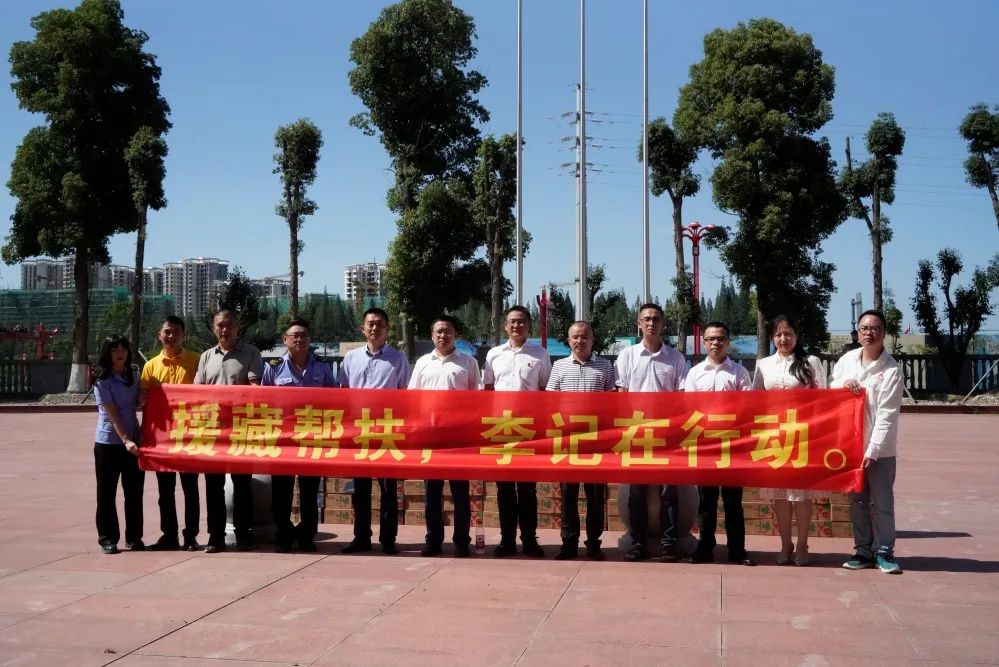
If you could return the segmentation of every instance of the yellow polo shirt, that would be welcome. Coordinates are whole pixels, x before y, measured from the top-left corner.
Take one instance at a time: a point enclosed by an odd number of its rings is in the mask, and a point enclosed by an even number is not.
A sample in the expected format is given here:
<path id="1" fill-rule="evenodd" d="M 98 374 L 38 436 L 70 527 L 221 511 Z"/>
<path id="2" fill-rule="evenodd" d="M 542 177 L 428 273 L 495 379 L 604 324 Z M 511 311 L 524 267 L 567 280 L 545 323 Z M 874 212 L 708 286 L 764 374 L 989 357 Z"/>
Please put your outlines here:
<path id="1" fill-rule="evenodd" d="M 176 357 L 166 357 L 162 352 L 151 359 L 144 365 L 140 380 L 141 389 L 146 390 L 151 386 L 163 384 L 192 384 L 197 370 L 200 354 L 184 349 Z"/>

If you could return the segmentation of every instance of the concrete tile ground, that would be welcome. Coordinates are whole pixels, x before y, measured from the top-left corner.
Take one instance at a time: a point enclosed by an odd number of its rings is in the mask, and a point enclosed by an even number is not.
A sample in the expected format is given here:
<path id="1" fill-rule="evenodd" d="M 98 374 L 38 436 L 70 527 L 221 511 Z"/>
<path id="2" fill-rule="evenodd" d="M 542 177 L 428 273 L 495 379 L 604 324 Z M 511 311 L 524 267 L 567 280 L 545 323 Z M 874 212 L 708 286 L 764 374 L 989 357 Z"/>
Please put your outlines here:
<path id="1" fill-rule="evenodd" d="M 539 665 L 827 666 L 999 664 L 999 416 L 903 415 L 897 487 L 898 556 L 906 571 L 900 578 L 873 571 L 849 572 L 838 567 L 853 545 L 844 539 L 812 540 L 813 567 L 779 568 L 772 564 L 779 543 L 776 537 L 748 538 L 761 566 L 624 563 L 612 548 L 607 562 L 420 558 L 421 527 L 403 526 L 399 536 L 406 549 L 399 557 L 334 555 L 351 534 L 347 526 L 325 526 L 319 554 L 227 553 L 126 553 L 111 557 L 99 553 L 93 524 L 94 488 L 90 438 L 94 417 L 89 414 L 2 413 L 0 421 L 0 665 L 119 665 L 123 667 L 234 667 L 294 665 Z M 145 497 L 147 542 L 155 539 L 158 520 L 154 477 L 148 476 Z M 542 543 L 556 545 L 557 532 L 542 530 Z M 609 534 L 604 544 L 616 544 L 617 534 Z M 496 529 L 486 539 L 495 545 Z"/>

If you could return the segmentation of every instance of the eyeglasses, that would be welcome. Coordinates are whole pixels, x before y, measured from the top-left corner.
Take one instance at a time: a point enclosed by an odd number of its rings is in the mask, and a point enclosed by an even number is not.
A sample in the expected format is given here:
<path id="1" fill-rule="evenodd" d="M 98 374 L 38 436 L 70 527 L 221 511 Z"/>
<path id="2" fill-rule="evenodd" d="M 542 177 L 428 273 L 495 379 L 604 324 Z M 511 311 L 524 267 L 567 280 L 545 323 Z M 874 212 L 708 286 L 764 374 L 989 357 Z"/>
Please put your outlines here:
<path id="1" fill-rule="evenodd" d="M 659 323 L 663 321 L 663 318 L 656 316 L 651 317 L 643 317 L 639 320 L 644 323 Z"/>
<path id="2" fill-rule="evenodd" d="M 529 321 L 522 319 L 513 319 L 506 321 L 507 325 L 513 327 L 527 326 Z"/>
<path id="3" fill-rule="evenodd" d="M 722 336 L 712 336 L 710 337 L 704 337 L 703 340 L 707 343 L 719 343 L 719 344 L 727 342 L 729 338 Z"/>
<path id="4" fill-rule="evenodd" d="M 432 332 L 434 336 L 441 337 L 451 337 L 455 336 L 455 332 L 450 330 L 436 330 Z"/>
<path id="5" fill-rule="evenodd" d="M 871 333 L 875 334 L 879 333 L 884 329 L 878 325 L 869 326 L 867 325 L 863 325 L 857 328 L 860 333 Z"/>
<path id="6" fill-rule="evenodd" d="M 294 332 L 296 333 L 291 333 L 285 334 L 286 337 L 295 340 L 301 340 L 310 338 L 308 333 Z"/>

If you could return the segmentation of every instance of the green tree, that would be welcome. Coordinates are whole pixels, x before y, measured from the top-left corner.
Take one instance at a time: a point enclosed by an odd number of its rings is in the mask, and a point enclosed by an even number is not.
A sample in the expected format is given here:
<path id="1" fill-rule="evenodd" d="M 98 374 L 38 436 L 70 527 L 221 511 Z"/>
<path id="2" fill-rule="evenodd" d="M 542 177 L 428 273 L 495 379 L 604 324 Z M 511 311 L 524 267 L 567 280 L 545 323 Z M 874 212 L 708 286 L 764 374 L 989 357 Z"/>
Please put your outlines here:
<path id="1" fill-rule="evenodd" d="M 673 316 L 669 318 L 676 326 L 677 348 L 683 354 L 686 350 L 686 330 L 695 321 L 696 315 L 691 291 L 684 292 L 688 285 L 687 273 L 683 248 L 683 225 L 682 208 L 684 199 L 696 195 L 700 187 L 700 177 L 693 172 L 693 166 L 700 148 L 676 133 L 663 118 L 658 118 L 649 123 L 649 149 L 650 191 L 655 197 L 667 192 L 672 203 L 673 235 L 675 254 L 675 276 L 673 282 L 675 289 Z M 643 159 L 640 145 L 638 159 Z"/>
<path id="2" fill-rule="evenodd" d="M 516 135 L 506 134 L 498 140 L 488 135 L 479 146 L 478 157 L 473 177 L 474 196 L 473 209 L 477 225 L 484 239 L 486 259 L 490 272 L 490 332 L 488 337 L 496 345 L 500 343 L 503 315 L 503 301 L 508 284 L 503 275 L 503 262 L 516 259 L 516 220 L 512 210 L 516 202 Z M 524 229 L 522 239 L 523 253 L 527 253 L 531 237 Z"/>
<path id="3" fill-rule="evenodd" d="M 969 345 L 987 317 L 993 314 L 992 291 L 999 287 L 999 253 L 993 256 L 988 267 L 975 269 L 970 286 L 954 286 L 954 279 L 964 268 L 958 252 L 952 249 L 943 249 L 937 254 L 936 271 L 929 260 L 920 260 L 918 268 L 915 293 L 911 302 L 917 322 L 930 338 L 951 382 L 952 389 L 956 392 L 959 386 L 961 373 Z M 939 313 L 936 295 L 932 291 L 935 282 L 943 296 L 943 312 Z M 942 319 L 946 319 L 946 332 L 942 327 Z"/>
<path id="4" fill-rule="evenodd" d="M 161 210 L 167 204 L 163 188 L 165 173 L 164 160 L 168 151 L 166 142 L 148 126 L 142 126 L 134 135 L 125 151 L 125 158 L 128 168 L 133 200 L 137 219 L 137 230 L 135 264 L 135 274 L 132 293 L 131 333 L 130 338 L 138 346 L 140 339 L 140 322 L 142 318 L 142 297 L 144 286 L 144 251 L 147 233 L 148 209 Z"/>
<path id="5" fill-rule="evenodd" d="M 693 277 L 691 272 L 687 271 L 685 266 L 682 274 L 671 279 L 674 289 L 674 298 L 668 299 L 664 307 L 664 313 L 666 320 L 674 325 L 677 332 L 677 349 L 685 354 L 686 350 L 686 332 L 692 328 L 695 323 L 704 318 L 709 318 L 709 311 L 702 295 L 700 304 L 693 299 Z M 634 308 L 637 322 L 638 309 Z"/>
<path id="6" fill-rule="evenodd" d="M 893 340 L 892 347 L 892 354 L 896 354 L 901 351 L 901 346 L 899 342 L 899 338 L 901 334 L 901 326 L 903 318 L 903 314 L 896 304 L 893 290 L 890 288 L 885 288 L 884 295 L 884 306 L 883 310 L 886 320 L 886 335 L 891 336 Z"/>
<path id="7" fill-rule="evenodd" d="M 83 391 L 88 356 L 90 264 L 108 260 L 107 242 L 110 235 L 137 230 L 138 219 L 124 151 L 140 128 L 148 126 L 157 137 L 169 130 L 169 108 L 159 91 L 160 70 L 153 55 L 143 51 L 148 35 L 123 25 L 124 14 L 117 0 L 83 0 L 77 8 L 44 11 L 33 18 L 34 40 L 14 42 L 10 50 L 12 87 L 21 108 L 44 118 L 46 124 L 30 129 L 15 154 L 8 186 L 16 203 L 2 257 L 9 264 L 39 254 L 58 257 L 72 252 L 75 256 L 74 363 L 68 389 Z"/>
<path id="8" fill-rule="evenodd" d="M 383 277 L 387 287 L 388 297 L 419 331 L 427 331 L 435 315 L 460 307 L 474 297 L 485 301 L 484 286 L 488 284 L 488 268 L 483 260 L 474 256 L 482 241 L 474 225 L 468 199 L 468 189 L 460 179 L 447 182 L 436 180 L 425 186 L 415 207 L 404 212 L 398 222 L 398 233 L 390 246 L 390 254 Z"/>
<path id="9" fill-rule="evenodd" d="M 633 335 L 638 313 L 628 307 L 625 293 L 619 289 L 602 292 L 606 278 L 605 265 L 589 265 L 587 273 L 587 289 L 586 293 L 589 303 L 591 317 L 590 322 L 594 332 L 594 352 L 601 353 L 613 344 L 618 335 Z M 569 294 L 552 283 L 549 296 L 551 303 L 549 310 L 548 323 L 553 337 L 563 343 L 568 344 L 568 329 L 576 319 L 574 305 Z"/>
<path id="10" fill-rule="evenodd" d="M 421 192 L 430 180 L 468 179 L 481 136 L 475 123 L 488 121 L 490 115 L 475 97 L 487 83 L 485 76 L 468 66 L 476 54 L 474 21 L 448 0 L 404 0 L 383 9 L 378 19 L 371 24 L 365 34 L 351 42 L 350 58 L 355 67 L 348 74 L 352 92 L 360 98 L 367 111 L 352 117 L 350 123 L 370 135 L 377 134 L 391 161 L 396 180 L 388 196 L 389 207 L 402 214 L 399 233 L 402 237 L 411 223 L 405 215 L 416 208 Z M 389 306 L 402 314 L 403 345 L 410 356 L 414 355 L 412 323 L 407 321 L 408 314 L 421 306 L 413 301 L 390 302 Z M 387 263 L 396 267 L 396 276 L 405 275 L 404 267 L 420 263 L 420 257 L 391 257 Z M 400 253 L 414 247 L 412 240 L 405 238 L 392 243 L 393 252 Z M 394 296 L 405 299 L 414 292 L 397 283 Z M 444 258 L 450 267 L 458 258 Z"/>
<path id="11" fill-rule="evenodd" d="M 246 336 L 259 319 L 260 311 L 260 304 L 253 285 L 240 266 L 236 266 L 229 272 L 228 279 L 217 298 L 217 312 L 224 309 L 231 310 L 236 316 L 241 335 L 246 342 L 251 342 Z M 206 313 L 206 321 L 211 332 L 212 319 L 215 313 Z"/>
<path id="12" fill-rule="evenodd" d="M 301 119 L 289 125 L 280 127 L 275 133 L 275 145 L 278 151 L 274 156 L 275 166 L 272 172 L 280 176 L 282 188 L 282 198 L 275 211 L 288 225 L 290 238 L 289 245 L 290 269 L 290 313 L 293 318 L 298 316 L 299 300 L 299 277 L 298 260 L 304 244 L 298 239 L 305 217 L 316 213 L 317 205 L 307 194 L 308 188 L 315 182 L 320 151 L 323 143 L 321 132 L 317 126 L 307 119 Z"/>
<path id="13" fill-rule="evenodd" d="M 997 223 L 999 226 L 999 197 L 996 190 L 999 185 L 999 104 L 990 112 L 986 104 L 978 104 L 973 106 L 960 125 L 960 132 L 963 138 L 968 141 L 969 156 L 964 165 L 968 184 L 976 188 L 985 188 L 989 193 Z"/>
<path id="14" fill-rule="evenodd" d="M 714 203 L 739 220 L 733 237 L 721 229 L 705 243 L 720 247 L 723 260 L 740 283 L 756 288 L 758 352 L 763 357 L 769 352 L 765 321 L 781 311 L 796 314 L 805 344 L 821 343 L 827 336 L 826 312 L 832 290 L 832 265 L 819 260 L 821 243 L 844 219 L 844 201 L 836 184 L 828 141 L 809 137 L 831 118 L 835 75 L 807 34 L 799 34 L 771 19 L 756 19 L 729 30 L 715 29 L 704 38 L 704 60 L 690 67 L 690 81 L 682 88 L 674 122 L 676 130 L 695 144 L 707 146 L 718 163 L 711 177 Z"/>
<path id="15" fill-rule="evenodd" d="M 846 197 L 848 214 L 852 217 L 864 220 L 868 229 L 872 247 L 873 307 L 879 310 L 884 309 L 883 282 L 883 246 L 893 238 L 888 216 L 883 214 L 881 205 L 894 203 L 896 175 L 898 165 L 897 158 L 903 151 L 906 135 L 891 113 L 879 113 L 865 135 L 865 145 L 870 158 L 854 167 L 848 137 L 846 145 L 846 167 L 840 178 L 840 184 Z M 864 200 L 870 198 L 870 207 Z"/>

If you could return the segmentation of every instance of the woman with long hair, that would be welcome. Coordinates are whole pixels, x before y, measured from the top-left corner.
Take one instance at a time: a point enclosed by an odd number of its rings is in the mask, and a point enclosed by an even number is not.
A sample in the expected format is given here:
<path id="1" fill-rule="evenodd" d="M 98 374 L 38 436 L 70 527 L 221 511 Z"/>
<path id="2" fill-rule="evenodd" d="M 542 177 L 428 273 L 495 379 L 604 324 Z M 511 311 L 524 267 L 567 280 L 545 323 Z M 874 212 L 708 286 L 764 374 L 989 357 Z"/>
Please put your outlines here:
<path id="1" fill-rule="evenodd" d="M 824 367 L 820 359 L 809 355 L 798 340 L 796 323 L 787 315 L 779 315 L 771 321 L 772 339 L 776 348 L 775 354 L 757 361 L 754 383 L 754 389 L 780 390 L 804 388 L 824 388 L 828 385 Z M 777 560 L 778 565 L 794 564 L 800 566 L 808 565 L 808 533 L 813 511 L 813 504 L 809 491 L 800 489 L 761 489 L 761 497 L 774 500 L 774 509 L 782 544 Z M 797 525 L 797 549 L 793 543 L 791 536 L 792 513 Z"/>
<path id="2" fill-rule="evenodd" d="M 115 498 L 120 477 L 124 496 L 126 548 L 133 551 L 144 550 L 142 498 L 145 472 L 138 468 L 138 445 L 139 429 L 137 413 L 140 386 L 132 367 L 132 353 L 129 340 L 123 336 L 111 335 L 103 341 L 95 373 L 94 391 L 99 412 L 95 435 L 94 455 L 97 487 L 96 525 L 99 543 L 104 554 L 118 554 L 119 524 Z"/>

